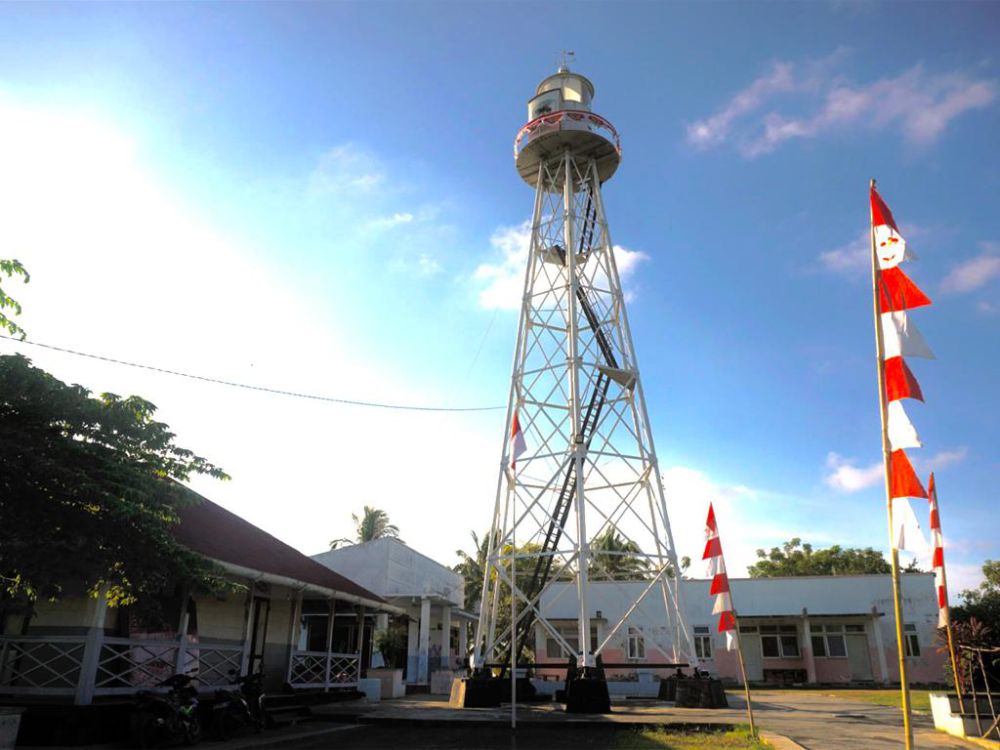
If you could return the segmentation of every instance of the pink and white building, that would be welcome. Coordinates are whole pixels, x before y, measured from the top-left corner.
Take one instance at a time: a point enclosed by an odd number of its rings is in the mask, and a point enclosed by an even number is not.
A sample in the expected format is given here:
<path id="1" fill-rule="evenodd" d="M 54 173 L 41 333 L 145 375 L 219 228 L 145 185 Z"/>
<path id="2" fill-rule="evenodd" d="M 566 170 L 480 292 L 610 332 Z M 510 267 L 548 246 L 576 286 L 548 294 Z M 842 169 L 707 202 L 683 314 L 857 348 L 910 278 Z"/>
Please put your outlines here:
<path id="1" fill-rule="evenodd" d="M 731 587 L 750 682 L 805 683 L 890 683 L 899 681 L 891 578 L 887 575 L 860 575 L 731 579 Z M 908 672 L 911 683 L 944 683 L 945 657 L 935 639 L 938 613 L 933 573 L 902 574 L 902 591 Z M 644 666 L 673 660 L 656 645 L 672 642 L 661 598 L 648 596 L 641 611 L 633 614 L 629 628 L 623 628 L 602 652 L 603 662 L 635 665 L 630 669 L 609 669 L 608 679 L 638 673 L 640 679 L 670 671 Z M 739 670 L 735 652 L 726 652 L 724 635 L 717 632 L 717 617 L 710 612 L 715 598 L 709 595 L 710 580 L 684 579 L 680 585 L 681 611 L 693 637 L 701 668 L 724 679 L 738 681 Z M 644 582 L 590 582 L 587 601 L 594 610 L 590 623 L 593 643 L 601 643 L 610 623 L 615 623 L 646 586 Z M 574 583 L 553 583 L 542 597 L 541 610 L 571 645 L 577 643 L 577 601 Z M 564 666 L 566 661 L 558 642 L 539 625 L 535 627 L 536 661 Z M 562 671 L 540 669 L 540 676 L 561 677 Z"/>

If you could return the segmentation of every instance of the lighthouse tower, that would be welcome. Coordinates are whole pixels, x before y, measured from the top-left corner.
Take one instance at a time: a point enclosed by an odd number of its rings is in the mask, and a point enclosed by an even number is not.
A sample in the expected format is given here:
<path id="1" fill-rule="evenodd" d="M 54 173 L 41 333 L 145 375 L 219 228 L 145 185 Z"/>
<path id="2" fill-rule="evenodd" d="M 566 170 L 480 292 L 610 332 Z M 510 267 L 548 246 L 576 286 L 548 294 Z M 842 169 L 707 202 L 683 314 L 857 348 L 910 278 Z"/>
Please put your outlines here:
<path id="1" fill-rule="evenodd" d="M 628 638 L 642 638 L 645 651 L 657 650 L 673 663 L 696 664 L 693 643 L 679 612 L 678 564 L 622 289 L 602 197 L 602 187 L 615 173 L 621 161 L 621 143 L 613 125 L 591 109 L 595 91 L 590 80 L 564 66 L 540 83 L 528 104 L 528 120 L 514 140 L 517 173 L 535 190 L 530 249 L 526 267 L 496 499 L 492 519 L 479 620 L 470 664 L 475 675 L 495 674 L 501 665 L 551 662 L 546 643 L 560 650 L 559 666 L 567 668 L 567 711 L 608 711 L 602 664 L 627 661 Z M 613 602 L 621 618 L 607 621 L 597 611 L 603 602 Z M 567 609 L 571 610 L 577 627 L 566 626 Z M 546 613 L 558 609 L 560 622 L 552 623 Z"/>

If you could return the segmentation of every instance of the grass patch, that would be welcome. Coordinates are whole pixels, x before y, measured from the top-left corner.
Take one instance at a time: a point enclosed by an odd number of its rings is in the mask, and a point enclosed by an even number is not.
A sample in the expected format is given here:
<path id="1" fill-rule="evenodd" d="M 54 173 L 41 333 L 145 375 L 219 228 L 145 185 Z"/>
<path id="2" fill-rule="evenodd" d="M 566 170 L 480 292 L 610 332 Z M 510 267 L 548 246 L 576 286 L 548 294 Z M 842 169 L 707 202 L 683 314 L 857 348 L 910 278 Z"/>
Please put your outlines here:
<path id="1" fill-rule="evenodd" d="M 615 748 L 623 750 L 641 750 L 645 749 L 670 750 L 773 750 L 773 746 L 769 743 L 751 738 L 748 725 L 740 725 L 733 729 L 682 731 L 671 730 L 661 727 L 653 729 L 646 728 L 636 731 L 622 732 L 616 737 Z"/>
<path id="2" fill-rule="evenodd" d="M 823 690 L 822 694 L 849 700 L 857 700 L 879 705 L 896 707 L 901 709 L 902 705 L 901 693 L 899 689 L 877 690 L 855 690 Z M 911 706 L 913 710 L 930 713 L 929 691 L 910 690 Z"/>

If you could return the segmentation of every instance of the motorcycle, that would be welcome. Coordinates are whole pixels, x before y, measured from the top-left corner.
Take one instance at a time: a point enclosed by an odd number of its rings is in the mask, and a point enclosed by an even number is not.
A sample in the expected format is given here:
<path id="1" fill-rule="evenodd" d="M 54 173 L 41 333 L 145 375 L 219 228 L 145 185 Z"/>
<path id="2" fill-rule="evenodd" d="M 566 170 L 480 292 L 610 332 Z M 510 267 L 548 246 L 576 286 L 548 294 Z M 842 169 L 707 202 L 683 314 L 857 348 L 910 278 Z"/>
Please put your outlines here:
<path id="1" fill-rule="evenodd" d="M 260 732 L 264 725 L 263 700 L 263 674 L 256 672 L 236 678 L 237 690 L 233 691 L 220 690 L 216 692 L 212 712 L 212 722 L 216 738 L 222 740 L 229 739 L 233 731 L 239 727 L 249 727 L 256 733 Z M 230 674 L 235 676 L 235 670 L 231 670 Z"/>
<path id="2" fill-rule="evenodd" d="M 181 742 L 187 745 L 195 745 L 201 739 L 201 725 L 198 713 L 198 695 L 192 684 L 194 677 L 193 673 L 173 675 L 160 683 L 157 687 L 169 687 L 168 693 L 162 695 L 143 690 L 136 694 L 136 704 L 131 721 L 131 733 L 135 745 L 140 748 L 160 747 Z"/>

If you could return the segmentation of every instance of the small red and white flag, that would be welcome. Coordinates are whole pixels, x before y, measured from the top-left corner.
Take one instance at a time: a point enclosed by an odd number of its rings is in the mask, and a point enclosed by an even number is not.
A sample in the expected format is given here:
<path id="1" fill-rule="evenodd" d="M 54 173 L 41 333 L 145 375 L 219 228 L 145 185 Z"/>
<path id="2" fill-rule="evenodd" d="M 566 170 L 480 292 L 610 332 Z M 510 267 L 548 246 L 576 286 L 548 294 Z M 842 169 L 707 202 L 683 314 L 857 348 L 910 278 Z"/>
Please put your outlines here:
<path id="1" fill-rule="evenodd" d="M 703 558 L 707 563 L 708 574 L 711 579 L 710 595 L 715 597 L 712 614 L 719 614 L 718 632 L 726 633 L 726 650 L 732 650 L 735 646 L 735 633 L 737 625 L 732 602 L 730 587 L 713 507 L 710 502 L 705 530 L 706 540 Z"/>
<path id="2" fill-rule="evenodd" d="M 947 596 L 946 579 L 944 565 L 944 559 L 943 538 L 934 477 L 933 472 L 930 476 L 928 489 L 930 512 L 930 525 L 933 551 L 932 564 L 935 575 L 939 612 L 938 627 L 948 627 L 950 620 L 950 614 Z"/>
<path id="3" fill-rule="evenodd" d="M 526 452 L 527 448 L 525 438 L 520 425 L 518 412 L 515 408 L 511 426 L 511 469 L 515 471 L 517 458 Z"/>
<path id="4" fill-rule="evenodd" d="M 909 260 L 913 258 L 912 251 L 908 251 L 906 242 L 900 234 L 890 210 L 874 188 L 871 191 L 871 203 L 872 221 L 875 239 L 876 253 L 879 266 L 883 270 L 895 267 L 904 260 Z"/>

